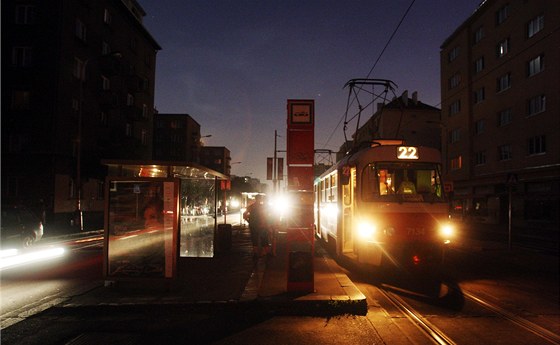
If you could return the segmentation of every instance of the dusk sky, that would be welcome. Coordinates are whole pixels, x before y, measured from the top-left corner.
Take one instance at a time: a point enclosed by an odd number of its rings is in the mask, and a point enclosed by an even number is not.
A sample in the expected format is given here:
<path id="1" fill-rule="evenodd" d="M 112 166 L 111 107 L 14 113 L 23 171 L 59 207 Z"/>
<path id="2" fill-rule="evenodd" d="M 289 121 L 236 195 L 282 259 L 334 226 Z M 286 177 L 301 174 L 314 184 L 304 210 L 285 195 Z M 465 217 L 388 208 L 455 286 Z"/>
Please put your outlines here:
<path id="1" fill-rule="evenodd" d="M 342 88 L 349 79 L 366 77 L 413 0 L 285 1 L 255 1 L 233 0 L 229 1 L 139 0 L 146 13 L 144 25 L 162 47 L 157 56 L 155 106 L 160 113 L 188 113 L 201 125 L 201 134 L 213 136 L 204 140 L 206 146 L 226 146 L 231 152 L 231 162 L 243 162 L 232 166 L 232 174 L 266 179 L 266 157 L 272 157 L 274 152 L 274 131 L 278 129 L 278 150 L 286 150 L 286 99 L 315 99 L 315 148 L 337 150 L 344 141 L 343 127 L 340 123 L 345 115 L 348 91 Z M 416 0 L 369 78 L 389 79 L 398 85 L 397 93 L 418 91 L 419 101 L 440 108 L 440 46 L 475 10 L 482 0 Z"/>

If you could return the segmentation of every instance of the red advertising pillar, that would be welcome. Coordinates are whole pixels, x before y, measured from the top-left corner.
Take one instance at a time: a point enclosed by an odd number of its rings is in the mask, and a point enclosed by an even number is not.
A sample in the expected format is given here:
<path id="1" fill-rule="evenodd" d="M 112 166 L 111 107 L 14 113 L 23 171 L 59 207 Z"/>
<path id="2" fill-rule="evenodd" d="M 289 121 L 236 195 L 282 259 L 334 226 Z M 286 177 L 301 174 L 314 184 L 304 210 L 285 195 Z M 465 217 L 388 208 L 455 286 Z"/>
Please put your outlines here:
<path id="1" fill-rule="evenodd" d="M 314 100 L 288 100 L 287 105 L 287 167 L 288 189 L 293 204 L 291 217 L 288 221 L 287 236 L 288 267 L 287 282 L 287 292 L 314 292 L 314 270 L 313 266 L 314 248 L 313 221 L 314 139 Z"/>

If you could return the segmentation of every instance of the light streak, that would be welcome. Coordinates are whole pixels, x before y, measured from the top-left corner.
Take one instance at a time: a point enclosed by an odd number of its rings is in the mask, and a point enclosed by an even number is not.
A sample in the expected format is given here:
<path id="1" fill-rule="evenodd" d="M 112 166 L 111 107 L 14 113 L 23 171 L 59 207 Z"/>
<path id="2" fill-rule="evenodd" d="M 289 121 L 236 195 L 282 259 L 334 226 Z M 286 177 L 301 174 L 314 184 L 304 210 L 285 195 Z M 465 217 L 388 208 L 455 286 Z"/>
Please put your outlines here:
<path id="1" fill-rule="evenodd" d="M 57 247 L 44 250 L 35 251 L 21 254 L 22 255 L 14 255 L 7 257 L 2 257 L 0 260 L 0 270 L 12 268 L 17 266 L 26 265 L 38 261 L 42 262 L 46 260 L 57 258 L 63 256 L 65 251 L 63 247 Z"/>

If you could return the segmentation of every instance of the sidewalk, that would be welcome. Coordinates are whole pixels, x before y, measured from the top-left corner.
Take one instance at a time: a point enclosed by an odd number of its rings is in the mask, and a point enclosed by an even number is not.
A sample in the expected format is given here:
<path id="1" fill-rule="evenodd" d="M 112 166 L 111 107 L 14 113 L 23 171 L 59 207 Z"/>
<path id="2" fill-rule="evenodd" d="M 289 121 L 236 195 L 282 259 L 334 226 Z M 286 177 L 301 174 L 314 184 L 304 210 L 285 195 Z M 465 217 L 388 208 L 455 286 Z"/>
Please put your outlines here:
<path id="1" fill-rule="evenodd" d="M 212 258 L 181 258 L 178 263 L 176 281 L 169 287 L 137 282 L 105 287 L 102 281 L 80 295 L 68 298 L 57 305 L 37 314 L 31 316 L 2 330 L 2 344 L 112 344 L 121 339 L 137 343 L 152 343 L 147 337 L 157 337 L 157 344 L 162 339 L 170 339 L 171 343 L 181 339 L 204 339 L 209 334 L 219 335 L 244 322 L 255 322 L 274 315 L 308 315 L 329 317 L 343 314 L 366 315 L 367 303 L 365 297 L 320 246 L 315 246 L 314 265 L 314 291 L 309 293 L 295 293 L 287 291 L 287 258 L 285 233 L 278 236 L 277 256 L 253 259 L 252 246 L 248 229 L 233 227 L 231 248 L 218 253 Z M 187 329 L 190 333 L 184 334 Z"/>

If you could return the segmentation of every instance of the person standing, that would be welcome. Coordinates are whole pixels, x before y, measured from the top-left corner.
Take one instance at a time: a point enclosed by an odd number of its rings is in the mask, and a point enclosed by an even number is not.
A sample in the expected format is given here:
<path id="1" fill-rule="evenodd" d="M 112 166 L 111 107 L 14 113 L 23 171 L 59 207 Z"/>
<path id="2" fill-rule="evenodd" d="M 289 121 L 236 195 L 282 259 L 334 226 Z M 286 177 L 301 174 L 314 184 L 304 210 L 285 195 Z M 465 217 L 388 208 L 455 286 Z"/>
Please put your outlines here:
<path id="1" fill-rule="evenodd" d="M 254 258 L 266 255 L 269 249 L 269 233 L 268 214 L 263 196 L 259 194 L 255 197 L 255 201 L 253 204 L 249 205 L 243 216 L 245 220 L 249 223 L 249 227 L 252 241 Z"/>

